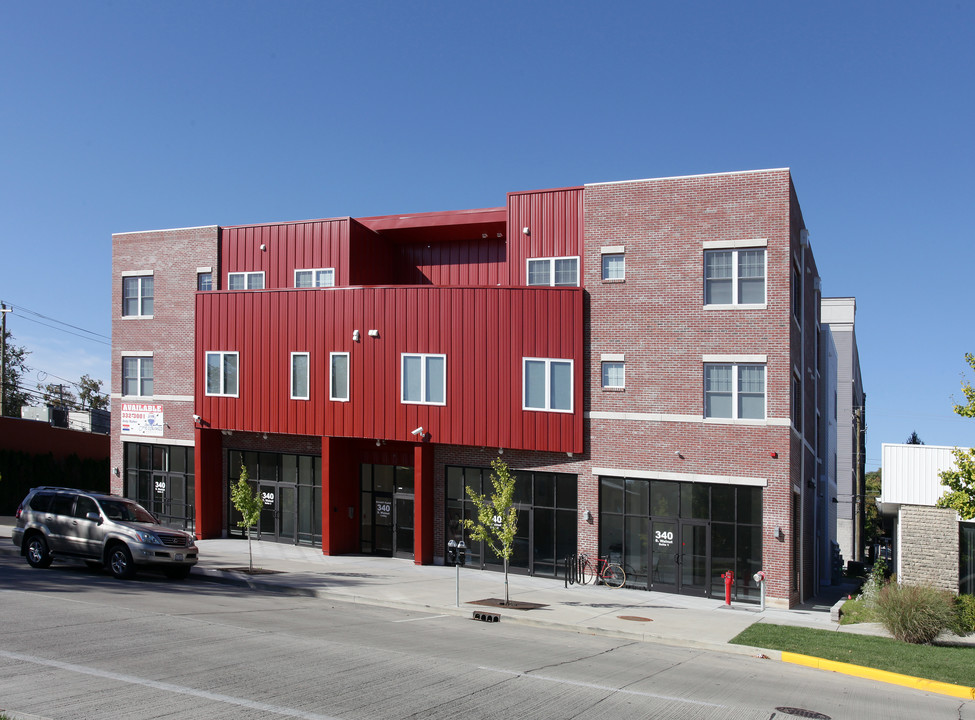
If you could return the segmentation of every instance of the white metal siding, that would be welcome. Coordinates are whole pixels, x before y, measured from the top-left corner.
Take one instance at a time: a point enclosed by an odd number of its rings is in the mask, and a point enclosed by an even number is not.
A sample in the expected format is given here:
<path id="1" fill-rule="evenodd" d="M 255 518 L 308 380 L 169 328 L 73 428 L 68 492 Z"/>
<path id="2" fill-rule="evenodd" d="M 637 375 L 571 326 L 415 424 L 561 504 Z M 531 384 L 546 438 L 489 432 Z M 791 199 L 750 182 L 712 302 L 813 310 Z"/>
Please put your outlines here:
<path id="1" fill-rule="evenodd" d="M 894 444 L 883 443 L 882 448 L 882 487 L 880 501 L 884 503 L 934 506 L 945 490 L 938 476 L 941 471 L 954 468 L 953 448 L 945 446 Z"/>

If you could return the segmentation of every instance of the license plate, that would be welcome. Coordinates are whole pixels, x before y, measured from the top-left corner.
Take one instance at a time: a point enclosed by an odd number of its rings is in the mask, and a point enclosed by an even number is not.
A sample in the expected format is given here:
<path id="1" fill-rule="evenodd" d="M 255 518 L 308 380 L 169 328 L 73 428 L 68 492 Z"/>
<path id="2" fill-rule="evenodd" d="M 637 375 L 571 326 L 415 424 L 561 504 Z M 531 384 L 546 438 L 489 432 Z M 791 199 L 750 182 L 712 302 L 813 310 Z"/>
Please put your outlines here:
<path id="1" fill-rule="evenodd" d="M 184 561 L 184 556 L 182 553 L 178 553 L 176 554 L 175 555 L 175 561 L 180 562 Z"/>

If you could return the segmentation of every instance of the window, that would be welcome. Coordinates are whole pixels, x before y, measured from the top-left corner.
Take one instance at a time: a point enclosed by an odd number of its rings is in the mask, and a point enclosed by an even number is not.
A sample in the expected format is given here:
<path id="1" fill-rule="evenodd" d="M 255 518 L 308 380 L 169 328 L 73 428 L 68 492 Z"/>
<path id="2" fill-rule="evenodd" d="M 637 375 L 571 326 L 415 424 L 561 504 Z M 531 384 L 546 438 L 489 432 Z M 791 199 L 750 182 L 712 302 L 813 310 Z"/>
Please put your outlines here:
<path id="1" fill-rule="evenodd" d="M 802 314 L 802 274 L 798 265 L 794 261 L 792 269 L 792 308 L 795 321 L 801 326 Z"/>
<path id="2" fill-rule="evenodd" d="M 705 305 L 753 305 L 766 303 L 765 290 L 765 249 L 729 249 L 705 251 Z"/>
<path id="3" fill-rule="evenodd" d="M 794 372 L 792 378 L 792 408 L 793 414 L 792 418 L 794 427 L 801 431 L 802 429 L 802 384 L 800 376 L 797 372 Z"/>
<path id="4" fill-rule="evenodd" d="M 602 255 L 602 280 L 607 281 L 621 280 L 625 279 L 625 255 L 622 253 L 606 253 Z"/>
<path id="5" fill-rule="evenodd" d="M 618 361 L 602 361 L 602 387 L 605 389 L 623 389 L 625 386 L 625 367 L 624 362 Z"/>
<path id="6" fill-rule="evenodd" d="M 523 409 L 562 412 L 573 412 L 573 360 L 534 358 L 523 358 Z"/>
<path id="7" fill-rule="evenodd" d="M 239 360 L 237 352 L 206 352 L 206 395 L 227 396 L 238 397 L 238 364 Z"/>
<path id="8" fill-rule="evenodd" d="M 153 395 L 153 357 L 122 357 L 122 395 L 149 397 Z"/>
<path id="9" fill-rule="evenodd" d="M 440 354 L 412 354 L 402 353 L 401 392 L 401 402 L 409 404 L 428 404 L 445 405 L 446 355 Z"/>
<path id="10" fill-rule="evenodd" d="M 212 290 L 212 272 L 198 272 L 197 279 L 197 290 L 206 292 Z"/>
<path id="11" fill-rule="evenodd" d="M 331 287 L 334 286 L 334 268 L 325 268 L 321 269 L 309 269 L 295 270 L 295 288 Z"/>
<path id="12" fill-rule="evenodd" d="M 579 257 L 554 257 L 552 258 L 533 258 L 527 260 L 528 286 L 579 286 Z"/>
<path id="13" fill-rule="evenodd" d="M 350 397 L 349 392 L 349 352 L 330 353 L 330 400 L 337 401 L 349 401 Z"/>
<path id="14" fill-rule="evenodd" d="M 154 278 L 150 275 L 138 276 L 123 277 L 123 299 L 122 316 L 140 316 L 145 317 L 153 315 L 154 305 Z"/>
<path id="15" fill-rule="evenodd" d="M 257 289 L 264 289 L 264 271 L 258 272 L 244 272 L 228 273 L 228 287 L 230 290 Z"/>
<path id="16" fill-rule="evenodd" d="M 291 399 L 308 400 L 310 396 L 309 391 L 309 353 L 305 352 L 291 352 Z"/>
<path id="17" fill-rule="evenodd" d="M 704 364 L 705 404 L 705 418 L 742 419 L 765 419 L 765 366 L 760 364 Z"/>

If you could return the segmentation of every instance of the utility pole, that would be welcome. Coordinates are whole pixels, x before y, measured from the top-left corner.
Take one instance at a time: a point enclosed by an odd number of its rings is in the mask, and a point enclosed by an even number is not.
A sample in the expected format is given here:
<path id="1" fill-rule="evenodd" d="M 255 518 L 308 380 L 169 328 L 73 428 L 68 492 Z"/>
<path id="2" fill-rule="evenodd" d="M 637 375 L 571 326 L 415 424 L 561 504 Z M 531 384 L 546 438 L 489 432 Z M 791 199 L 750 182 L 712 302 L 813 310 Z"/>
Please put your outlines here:
<path id="1" fill-rule="evenodd" d="M 8 309 L 4 303 L 0 303 L 0 417 L 4 416 L 6 389 L 7 384 L 6 373 L 6 316 L 8 312 L 12 312 L 12 308 Z"/>

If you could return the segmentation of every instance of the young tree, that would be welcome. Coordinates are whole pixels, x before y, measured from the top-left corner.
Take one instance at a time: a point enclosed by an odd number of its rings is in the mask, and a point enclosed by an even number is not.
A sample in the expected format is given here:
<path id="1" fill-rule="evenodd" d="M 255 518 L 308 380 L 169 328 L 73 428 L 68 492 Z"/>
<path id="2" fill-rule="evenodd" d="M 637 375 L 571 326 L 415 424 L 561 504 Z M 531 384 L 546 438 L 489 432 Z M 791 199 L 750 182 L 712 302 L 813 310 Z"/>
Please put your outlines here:
<path id="1" fill-rule="evenodd" d="M 108 405 L 108 396 L 100 391 L 104 382 L 95 379 L 84 373 L 78 383 L 79 391 L 78 395 L 82 408 L 87 407 L 91 409 L 106 409 Z"/>
<path id="2" fill-rule="evenodd" d="M 491 480 L 494 491 L 490 498 L 467 486 L 467 491 L 476 509 L 477 520 L 467 519 L 463 521 L 465 528 L 472 532 L 470 538 L 472 542 L 486 542 L 493 552 L 504 560 L 504 605 L 510 604 L 508 578 L 509 561 L 513 553 L 513 545 L 517 530 L 517 510 L 513 502 L 515 480 L 506 463 L 497 458 L 491 462 L 492 469 Z"/>
<path id="3" fill-rule="evenodd" d="M 953 453 L 957 469 L 943 471 L 939 475 L 943 483 L 948 489 L 938 501 L 938 506 L 955 509 L 964 520 L 975 519 L 975 448 L 954 448 Z M 953 409 L 956 414 L 965 417 L 975 418 L 975 388 L 970 383 L 962 381 L 962 389 L 966 400 L 965 404 L 956 404 Z M 975 355 L 966 352 L 965 361 L 975 371 Z"/>
<path id="4" fill-rule="evenodd" d="M 30 397 L 23 385 L 23 379 L 29 371 L 26 362 L 29 351 L 12 343 L 13 337 L 10 331 L 5 331 L 3 341 L 0 345 L 2 349 L 2 376 L 0 382 L 2 397 L 2 415 L 10 417 L 20 417 L 22 407 L 30 404 Z"/>
<path id="5" fill-rule="evenodd" d="M 248 482 L 249 476 L 246 468 L 242 463 L 238 483 L 231 488 L 231 499 L 237 511 L 241 513 L 243 519 L 238 522 L 238 526 L 245 529 L 248 541 L 249 561 L 249 572 L 253 574 L 253 562 L 251 540 L 251 529 L 259 520 L 263 504 L 260 496 L 252 490 Z"/>

